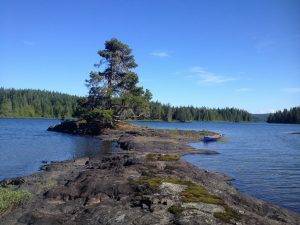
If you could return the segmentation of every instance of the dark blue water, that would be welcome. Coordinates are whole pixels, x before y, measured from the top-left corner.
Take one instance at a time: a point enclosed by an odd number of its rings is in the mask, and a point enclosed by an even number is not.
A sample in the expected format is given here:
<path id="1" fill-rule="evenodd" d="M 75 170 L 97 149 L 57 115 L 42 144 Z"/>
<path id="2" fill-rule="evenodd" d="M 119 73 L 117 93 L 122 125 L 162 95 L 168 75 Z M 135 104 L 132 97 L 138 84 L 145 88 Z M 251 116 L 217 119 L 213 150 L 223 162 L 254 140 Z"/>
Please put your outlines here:
<path id="1" fill-rule="evenodd" d="M 0 179 L 8 178 L 26 175 L 30 174 L 38 170 L 41 165 L 43 160 L 50 162 L 51 161 L 59 161 L 82 156 L 90 156 L 98 153 L 101 149 L 101 142 L 99 139 L 90 137 L 82 137 L 59 133 L 46 131 L 50 125 L 54 125 L 60 122 L 59 120 L 41 119 L 0 119 Z"/>
<path id="2" fill-rule="evenodd" d="M 240 191 L 296 211 L 300 212 L 300 134 L 289 134 L 292 132 L 300 132 L 300 125 L 282 124 L 252 123 L 207 122 L 178 123 L 156 122 L 134 122 L 140 125 L 156 128 L 207 130 L 211 130 L 225 134 L 224 140 L 214 143 L 205 144 L 201 142 L 191 144 L 195 147 L 216 150 L 222 154 L 216 155 L 186 155 L 185 159 L 197 166 L 213 171 L 223 172 L 235 179 L 233 183 Z"/>

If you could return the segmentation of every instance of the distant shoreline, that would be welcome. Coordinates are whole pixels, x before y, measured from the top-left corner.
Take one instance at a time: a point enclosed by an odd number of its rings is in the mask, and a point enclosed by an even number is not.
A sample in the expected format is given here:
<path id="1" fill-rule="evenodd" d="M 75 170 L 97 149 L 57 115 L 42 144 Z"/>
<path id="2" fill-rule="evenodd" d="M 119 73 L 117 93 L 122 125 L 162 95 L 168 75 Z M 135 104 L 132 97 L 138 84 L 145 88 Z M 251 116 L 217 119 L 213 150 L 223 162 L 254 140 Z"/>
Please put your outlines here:
<path id="1" fill-rule="evenodd" d="M 176 123 L 182 123 L 201 122 L 220 122 L 239 123 L 267 123 L 264 121 L 240 121 L 234 122 L 236 121 L 218 120 L 200 120 L 184 121 L 174 120 L 170 121 L 160 120 L 143 119 L 139 120 L 134 120 L 130 119 L 125 121 L 132 122 L 136 121 L 145 122 L 157 122 Z M 66 120 L 74 120 L 77 118 L 65 118 L 47 117 L 0 117 L 0 119 L 47 119 Z"/>
<path id="2" fill-rule="evenodd" d="M 176 123 L 183 123 L 202 122 L 214 122 L 216 123 L 221 122 L 219 123 L 225 122 L 235 124 L 244 124 L 259 123 L 268 124 L 273 125 L 271 124 L 277 125 L 275 124 L 280 124 L 285 125 L 283 124 L 290 125 L 300 125 L 299 123 L 269 123 L 265 121 L 242 121 L 234 122 L 236 121 L 217 120 L 202 120 L 184 121 L 172 120 L 174 121 L 156 120 L 152 120 L 142 119 L 140 120 L 127 120 L 125 121 L 132 122 L 136 121 L 143 122 L 157 122 Z M 45 119 L 62 120 L 60 121 L 67 120 L 74 120 L 77 118 L 66 118 L 64 119 L 60 118 L 42 117 L 0 117 L 0 119 Z"/>

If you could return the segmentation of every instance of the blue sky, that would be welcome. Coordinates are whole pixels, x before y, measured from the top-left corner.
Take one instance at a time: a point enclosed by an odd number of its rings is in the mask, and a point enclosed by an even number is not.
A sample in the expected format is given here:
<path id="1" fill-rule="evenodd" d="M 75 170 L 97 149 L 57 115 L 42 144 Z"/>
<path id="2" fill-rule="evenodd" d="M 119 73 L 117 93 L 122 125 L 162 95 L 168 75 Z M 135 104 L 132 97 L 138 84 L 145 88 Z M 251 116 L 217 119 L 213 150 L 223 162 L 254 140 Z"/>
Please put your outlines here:
<path id="1" fill-rule="evenodd" d="M 152 91 L 155 100 L 176 105 L 188 105 L 214 107 L 234 106 L 256 113 L 262 113 L 293 106 L 300 105 L 300 0 L 246 1 L 188 1 L 171 0 L 167 1 L 112 1 L 89 0 L 67 1 L 29 1 L 1 0 L 0 5 L 0 86 L 20 88 L 35 88 L 52 90 L 84 96 L 87 92 L 84 81 L 98 59 L 97 50 L 102 49 L 105 40 L 115 37 L 130 45 L 139 65 L 137 70 L 142 85 Z"/>

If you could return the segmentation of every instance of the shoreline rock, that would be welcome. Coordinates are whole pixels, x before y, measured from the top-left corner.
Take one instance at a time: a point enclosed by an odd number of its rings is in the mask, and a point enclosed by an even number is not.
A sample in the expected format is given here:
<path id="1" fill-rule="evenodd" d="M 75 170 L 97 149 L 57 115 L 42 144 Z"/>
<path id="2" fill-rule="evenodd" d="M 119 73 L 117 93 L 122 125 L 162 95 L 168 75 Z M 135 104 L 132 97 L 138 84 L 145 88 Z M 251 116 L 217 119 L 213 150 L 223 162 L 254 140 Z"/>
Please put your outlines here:
<path id="1" fill-rule="evenodd" d="M 229 183 L 230 178 L 223 174 L 211 172 L 196 167 L 178 157 L 187 154 L 209 153 L 195 149 L 188 144 L 193 141 L 200 140 L 208 131 L 202 132 L 190 131 L 158 130 L 134 126 L 126 123 L 121 123 L 114 129 L 105 129 L 99 137 L 105 141 L 114 141 L 118 143 L 113 151 L 90 158 L 83 158 L 47 164 L 47 169 L 29 176 L 20 178 L 20 182 L 9 182 L 3 186 L 26 190 L 32 193 L 31 199 L 0 216 L 0 224 L 114 224 L 250 224 L 300 224 L 300 218 L 298 214 L 271 204 L 240 193 Z"/>
<path id="2" fill-rule="evenodd" d="M 54 126 L 50 126 L 47 130 L 47 131 L 51 131 L 65 133 L 76 135 L 98 135 L 102 133 L 103 127 L 96 123 L 90 123 L 84 120 L 68 120 L 61 122 L 61 123 Z"/>

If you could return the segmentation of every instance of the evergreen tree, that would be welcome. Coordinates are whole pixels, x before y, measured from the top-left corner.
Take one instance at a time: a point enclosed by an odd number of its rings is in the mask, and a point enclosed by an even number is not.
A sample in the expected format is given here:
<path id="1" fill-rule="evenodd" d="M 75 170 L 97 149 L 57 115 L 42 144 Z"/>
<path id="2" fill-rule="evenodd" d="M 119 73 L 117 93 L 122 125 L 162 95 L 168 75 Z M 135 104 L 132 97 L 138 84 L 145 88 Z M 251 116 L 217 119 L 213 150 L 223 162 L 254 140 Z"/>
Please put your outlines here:
<path id="1" fill-rule="evenodd" d="M 151 96 L 149 90 L 144 91 L 142 87 L 138 87 L 138 75 L 132 70 L 137 67 L 132 51 L 129 46 L 114 38 L 113 39 L 106 41 L 104 50 L 97 51 L 100 58 L 99 63 L 95 65 L 98 69 L 98 71 L 92 71 L 88 80 L 86 80 L 89 90 L 89 94 L 86 100 L 80 101 L 77 115 L 85 119 L 93 120 L 89 122 L 103 122 L 102 117 L 104 116 L 107 123 L 102 126 L 113 126 L 117 119 L 138 118 L 144 118 L 149 116 L 149 103 Z"/>
<path id="2" fill-rule="evenodd" d="M 173 107 L 168 104 L 166 105 L 162 104 L 158 102 L 152 102 L 150 105 L 150 119 L 156 120 L 159 119 L 169 121 L 175 120 L 185 122 L 194 120 L 199 121 L 211 121 L 215 120 L 228 121 L 236 122 L 243 121 L 251 121 L 252 118 L 250 113 L 246 112 L 248 111 L 233 108 L 217 109 L 211 109 L 203 107 L 197 108 L 192 106 L 184 107 Z"/>
<path id="3" fill-rule="evenodd" d="M 77 104 L 79 97 L 55 92 L 37 90 L 25 89 L 10 89 L 0 88 L 0 117 L 40 117 L 51 118 L 72 117 Z"/>
<path id="4" fill-rule="evenodd" d="M 294 107 L 289 110 L 285 109 L 282 111 L 278 111 L 269 115 L 267 119 L 267 122 L 270 123 L 294 123 L 299 124 L 300 122 L 300 107 Z"/>

